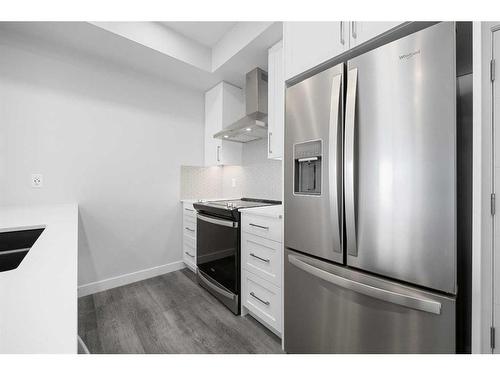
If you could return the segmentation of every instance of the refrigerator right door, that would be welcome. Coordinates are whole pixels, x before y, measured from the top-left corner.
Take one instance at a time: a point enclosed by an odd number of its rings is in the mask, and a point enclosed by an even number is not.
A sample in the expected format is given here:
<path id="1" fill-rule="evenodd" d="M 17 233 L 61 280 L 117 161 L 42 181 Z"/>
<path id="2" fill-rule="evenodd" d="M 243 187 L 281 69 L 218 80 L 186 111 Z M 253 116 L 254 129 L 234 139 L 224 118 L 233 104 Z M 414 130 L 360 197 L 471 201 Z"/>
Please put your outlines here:
<path id="1" fill-rule="evenodd" d="M 344 179 L 347 265 L 388 277 L 452 294 L 456 294 L 456 102 L 455 23 L 440 23 L 357 57 L 348 62 L 345 127 Z"/>

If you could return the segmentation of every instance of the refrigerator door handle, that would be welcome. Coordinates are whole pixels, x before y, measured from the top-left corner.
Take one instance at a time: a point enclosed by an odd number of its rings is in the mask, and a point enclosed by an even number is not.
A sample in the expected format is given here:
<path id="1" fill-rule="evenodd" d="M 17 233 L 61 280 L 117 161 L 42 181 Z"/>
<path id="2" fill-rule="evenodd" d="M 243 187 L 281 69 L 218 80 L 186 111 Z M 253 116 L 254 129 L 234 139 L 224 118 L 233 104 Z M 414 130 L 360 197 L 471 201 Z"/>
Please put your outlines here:
<path id="1" fill-rule="evenodd" d="M 347 84 L 346 107 L 345 136 L 345 158 L 344 156 L 345 184 L 344 186 L 345 192 L 346 237 L 347 251 L 348 255 L 357 256 L 356 229 L 355 185 L 355 134 L 355 120 L 358 70 L 355 68 L 348 71 Z"/>
<path id="2" fill-rule="evenodd" d="M 343 277 L 324 270 L 310 264 L 294 255 L 290 254 L 288 256 L 289 262 L 300 269 L 312 275 L 337 286 L 377 299 L 409 308 L 439 315 L 441 314 L 441 303 L 433 300 L 421 298 L 376 287 L 369 285 Z"/>
<path id="3" fill-rule="evenodd" d="M 339 172 L 337 167 L 338 151 L 338 133 L 341 98 L 342 75 L 340 74 L 334 76 L 332 80 L 329 126 L 329 158 L 328 162 L 329 176 L 329 199 L 331 220 L 333 233 L 334 249 L 335 252 L 342 253 L 341 242 L 340 216 L 339 201 L 339 195 L 338 176 Z"/>

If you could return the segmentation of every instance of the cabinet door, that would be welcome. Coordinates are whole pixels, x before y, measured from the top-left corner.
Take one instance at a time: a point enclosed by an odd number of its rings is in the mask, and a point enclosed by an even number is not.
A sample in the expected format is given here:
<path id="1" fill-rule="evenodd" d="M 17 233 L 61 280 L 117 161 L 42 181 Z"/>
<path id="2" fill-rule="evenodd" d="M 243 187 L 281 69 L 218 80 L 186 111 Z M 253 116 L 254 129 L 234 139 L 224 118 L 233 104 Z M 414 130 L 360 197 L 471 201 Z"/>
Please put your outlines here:
<path id="1" fill-rule="evenodd" d="M 222 121 L 220 130 L 234 123 L 245 115 L 245 102 L 244 93 L 242 89 L 227 83 L 223 81 L 223 96 L 222 109 Z M 221 147 L 219 151 L 219 164 L 226 165 L 241 165 L 242 161 L 242 144 L 234 142 L 221 140 Z"/>
<path id="2" fill-rule="evenodd" d="M 242 145 L 238 143 L 214 139 L 213 135 L 240 118 L 244 116 L 244 97 L 243 90 L 235 86 L 222 82 L 205 93 L 205 166 L 226 165 L 241 165 Z"/>
<path id="3" fill-rule="evenodd" d="M 284 29 L 285 69 L 285 79 L 287 80 L 327 60 L 340 54 L 346 50 L 348 42 L 347 27 L 346 22 L 341 21 L 339 22 L 284 22 Z"/>
<path id="4" fill-rule="evenodd" d="M 403 23 L 401 22 L 367 22 L 351 21 L 349 24 L 349 29 L 350 49 L 365 42 L 395 27 Z"/>
<path id="5" fill-rule="evenodd" d="M 223 94 L 223 85 L 221 83 L 205 93 L 205 140 L 204 144 L 205 148 L 205 166 L 210 166 L 219 165 L 222 163 L 221 158 L 221 151 L 222 141 L 213 138 L 213 135 L 222 129 L 222 116 Z"/>
<path id="6" fill-rule="evenodd" d="M 283 47 L 282 40 L 269 49 L 268 58 L 268 119 L 268 158 L 273 159 L 282 159 L 283 151 L 284 110 L 284 70 Z"/>

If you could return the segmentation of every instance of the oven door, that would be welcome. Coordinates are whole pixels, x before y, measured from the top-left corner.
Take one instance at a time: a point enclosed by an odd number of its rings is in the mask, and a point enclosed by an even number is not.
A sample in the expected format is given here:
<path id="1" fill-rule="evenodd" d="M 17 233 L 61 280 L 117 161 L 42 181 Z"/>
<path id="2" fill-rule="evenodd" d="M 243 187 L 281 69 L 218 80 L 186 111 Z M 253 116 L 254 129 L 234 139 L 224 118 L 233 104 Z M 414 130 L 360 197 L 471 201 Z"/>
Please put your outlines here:
<path id="1" fill-rule="evenodd" d="M 239 314 L 239 302 L 238 298 L 240 285 L 239 278 L 239 233 L 238 222 L 204 214 L 197 214 L 197 256 L 198 278 L 199 283 L 207 289 L 236 314 Z"/>

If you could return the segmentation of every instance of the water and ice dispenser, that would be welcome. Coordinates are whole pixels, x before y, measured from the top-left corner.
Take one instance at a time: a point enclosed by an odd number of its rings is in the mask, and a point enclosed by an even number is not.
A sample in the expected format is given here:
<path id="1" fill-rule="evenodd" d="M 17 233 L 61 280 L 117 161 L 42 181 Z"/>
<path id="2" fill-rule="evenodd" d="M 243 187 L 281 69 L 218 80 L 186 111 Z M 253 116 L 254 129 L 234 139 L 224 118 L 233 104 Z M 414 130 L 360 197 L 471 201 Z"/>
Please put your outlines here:
<path id="1" fill-rule="evenodd" d="M 294 171 L 294 193 L 298 195 L 321 195 L 322 165 L 322 144 L 321 140 L 316 140 L 294 144 L 294 162 L 295 166 Z"/>

